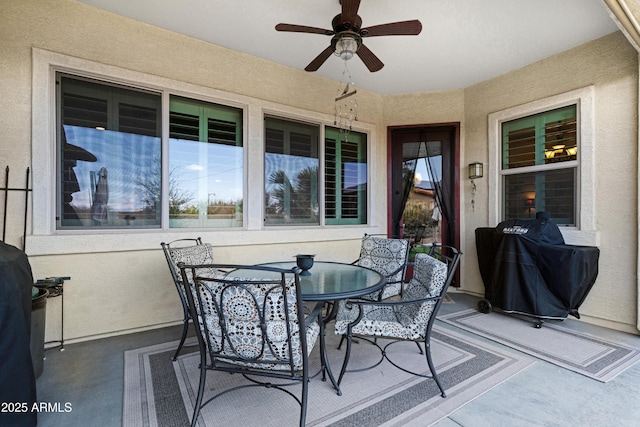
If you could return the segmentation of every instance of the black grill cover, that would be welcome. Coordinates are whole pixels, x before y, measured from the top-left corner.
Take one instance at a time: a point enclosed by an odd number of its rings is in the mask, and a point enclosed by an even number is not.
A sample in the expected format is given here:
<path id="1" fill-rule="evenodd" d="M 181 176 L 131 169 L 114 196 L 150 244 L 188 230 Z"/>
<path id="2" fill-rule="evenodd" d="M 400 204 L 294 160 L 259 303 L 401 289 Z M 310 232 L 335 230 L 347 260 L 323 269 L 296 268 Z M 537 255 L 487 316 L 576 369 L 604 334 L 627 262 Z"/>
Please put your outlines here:
<path id="1" fill-rule="evenodd" d="M 566 318 L 568 314 L 579 317 L 578 309 L 585 299 L 596 279 L 598 271 L 599 249 L 595 247 L 566 245 L 557 225 L 550 220 L 547 214 L 538 213 L 536 220 L 511 220 L 500 223 L 496 228 L 476 228 L 476 239 L 477 253 L 480 271 L 485 287 L 485 297 L 493 306 L 508 312 L 520 313 L 542 318 Z"/>
<path id="2" fill-rule="evenodd" d="M 0 412 L 0 426 L 35 426 L 37 422 L 37 412 L 31 412 L 32 406 L 36 401 L 36 385 L 31 356 L 30 345 L 32 300 L 31 293 L 33 282 L 32 272 L 26 253 L 12 246 L 0 241 L 0 402 L 6 404 L 13 403 L 27 406 L 8 407 Z"/>

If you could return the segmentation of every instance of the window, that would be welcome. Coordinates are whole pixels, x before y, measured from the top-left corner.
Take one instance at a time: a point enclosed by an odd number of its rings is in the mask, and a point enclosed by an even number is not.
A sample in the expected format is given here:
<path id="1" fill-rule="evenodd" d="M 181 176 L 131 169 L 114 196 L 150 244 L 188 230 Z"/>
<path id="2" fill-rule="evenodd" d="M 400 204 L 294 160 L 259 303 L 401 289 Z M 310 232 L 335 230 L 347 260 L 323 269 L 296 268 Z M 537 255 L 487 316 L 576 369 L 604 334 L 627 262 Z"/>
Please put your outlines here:
<path id="1" fill-rule="evenodd" d="M 577 106 L 575 104 L 504 122 L 501 127 L 502 142 L 501 173 L 503 180 L 503 219 L 534 218 L 537 211 L 549 211 L 556 224 L 572 226 L 577 225 L 576 210 L 577 203 L 578 147 Z"/>
<path id="2" fill-rule="evenodd" d="M 96 228 L 159 227 L 161 223 L 160 211 L 161 107 L 161 95 L 72 78 L 61 75 L 59 79 L 59 145 L 57 223 L 59 229 Z"/>
<path id="3" fill-rule="evenodd" d="M 243 168 L 242 125 L 242 112 L 238 109 L 171 96 L 170 102 L 169 149 L 169 209 L 170 227 L 242 227 Z"/>
<path id="4" fill-rule="evenodd" d="M 278 119 L 270 117 L 265 117 L 265 224 L 269 225 L 286 224 L 319 224 L 319 196 L 318 187 L 319 151 L 319 127 L 312 125 Z"/>
<path id="5" fill-rule="evenodd" d="M 367 156 L 366 135 L 358 132 L 350 132 L 347 138 L 342 138 L 338 129 L 332 128 L 325 128 L 325 222 L 330 225 L 345 224 L 366 224 L 367 214 Z"/>
<path id="6" fill-rule="evenodd" d="M 242 133 L 242 110 L 174 96 L 170 97 L 168 153 L 162 151 L 162 94 L 59 74 L 57 78 L 59 122 L 58 155 L 57 229 L 161 228 L 164 220 L 172 227 L 242 227 L 243 160 Z M 168 171 L 162 172 L 163 156 L 168 156 Z M 168 181 L 163 195 L 163 175 Z M 162 206 L 168 206 L 168 212 L 162 212 Z"/>
<path id="7" fill-rule="evenodd" d="M 367 189 L 368 185 L 367 152 L 367 139 L 366 134 L 351 131 L 346 139 L 337 128 L 325 127 L 324 164 L 323 174 L 319 176 L 320 159 L 319 154 L 319 126 L 269 117 L 265 117 L 265 225 L 298 224 L 320 224 L 320 201 L 319 180 L 324 179 L 324 224 L 329 225 L 367 224 Z"/>

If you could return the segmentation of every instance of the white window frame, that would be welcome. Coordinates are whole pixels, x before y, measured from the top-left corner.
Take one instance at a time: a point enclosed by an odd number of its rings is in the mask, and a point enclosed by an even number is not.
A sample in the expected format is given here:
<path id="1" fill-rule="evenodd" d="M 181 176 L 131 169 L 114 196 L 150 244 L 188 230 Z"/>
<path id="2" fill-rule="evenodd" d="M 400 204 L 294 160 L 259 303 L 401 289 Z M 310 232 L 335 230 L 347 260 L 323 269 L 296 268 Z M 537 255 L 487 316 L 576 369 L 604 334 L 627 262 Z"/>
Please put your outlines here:
<path id="1" fill-rule="evenodd" d="M 487 175 L 489 186 L 489 210 L 488 214 L 489 224 L 496 225 L 502 220 L 501 216 L 503 211 L 502 200 L 503 192 L 501 162 L 502 139 L 501 137 L 502 123 L 566 106 L 576 104 L 578 149 L 578 165 L 576 187 L 576 227 L 559 227 L 567 243 L 595 246 L 599 245 L 600 235 L 596 227 L 595 216 L 596 212 L 595 157 L 595 89 L 593 85 L 583 88 L 524 104 L 497 112 L 488 115 L 489 162 L 488 167 L 489 171 Z"/>
<path id="2" fill-rule="evenodd" d="M 249 183 L 262 182 L 264 175 L 263 153 L 264 129 L 264 114 L 321 124 L 320 143 L 323 151 L 324 126 L 333 124 L 334 116 L 224 91 L 88 60 L 34 47 L 32 51 L 31 155 L 32 161 L 32 193 L 30 231 L 27 235 L 26 247 L 29 255 L 47 255 L 157 249 L 159 242 L 192 236 L 196 230 L 203 240 L 215 241 L 217 245 L 272 244 L 305 241 L 309 242 L 360 238 L 365 233 L 378 233 L 384 231 L 386 217 L 380 209 L 386 201 L 385 196 L 369 192 L 367 203 L 367 223 L 356 226 L 325 226 L 323 220 L 319 226 L 271 230 L 263 225 L 263 186 L 249 185 Z M 163 134 L 168 136 L 169 94 L 237 107 L 243 109 L 243 145 L 245 149 L 244 210 L 243 229 L 169 229 L 163 215 L 162 229 L 110 230 L 56 230 L 55 223 L 55 178 L 56 99 L 55 76 L 59 72 L 163 92 Z M 368 183 L 375 177 L 375 166 L 385 167 L 376 146 L 376 125 L 359 121 L 353 128 L 368 135 Z M 238 231 L 252 233 L 246 238 L 238 239 Z M 163 156 L 163 171 L 168 171 L 168 159 Z M 163 136 L 163 144 L 168 144 L 168 137 Z"/>

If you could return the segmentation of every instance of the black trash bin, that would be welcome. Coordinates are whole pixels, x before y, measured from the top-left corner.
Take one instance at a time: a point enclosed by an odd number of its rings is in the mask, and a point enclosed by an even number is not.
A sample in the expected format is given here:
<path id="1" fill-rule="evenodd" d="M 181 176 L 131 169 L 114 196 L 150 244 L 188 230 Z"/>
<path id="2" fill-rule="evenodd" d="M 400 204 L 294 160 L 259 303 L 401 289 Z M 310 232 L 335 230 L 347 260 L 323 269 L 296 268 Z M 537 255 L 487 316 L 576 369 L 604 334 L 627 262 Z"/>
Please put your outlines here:
<path id="1" fill-rule="evenodd" d="M 32 299 L 31 325 L 30 348 L 35 378 L 37 378 L 43 373 L 44 359 L 44 341 L 46 321 L 46 303 L 48 296 L 48 291 L 45 289 L 36 288 L 38 292 Z"/>

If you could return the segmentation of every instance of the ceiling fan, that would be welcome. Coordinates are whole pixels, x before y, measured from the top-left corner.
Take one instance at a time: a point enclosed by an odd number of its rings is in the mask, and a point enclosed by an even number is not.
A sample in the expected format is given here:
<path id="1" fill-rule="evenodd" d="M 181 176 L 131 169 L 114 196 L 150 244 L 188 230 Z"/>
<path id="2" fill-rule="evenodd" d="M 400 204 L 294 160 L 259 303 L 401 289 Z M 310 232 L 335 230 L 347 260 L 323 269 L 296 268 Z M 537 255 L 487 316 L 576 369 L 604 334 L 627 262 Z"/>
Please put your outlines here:
<path id="1" fill-rule="evenodd" d="M 317 71 L 322 64 L 334 53 L 344 60 L 350 60 L 356 54 L 371 72 L 379 71 L 385 66 L 378 57 L 362 43 L 364 37 L 399 35 L 419 35 L 423 27 L 419 20 L 411 20 L 377 25 L 361 29 L 363 19 L 357 14 L 361 0 L 341 0 L 341 13 L 335 16 L 332 21 L 332 30 L 300 25 L 280 23 L 274 28 L 278 31 L 319 34 L 332 36 L 330 45 L 308 64 L 305 70 L 309 72 Z"/>

